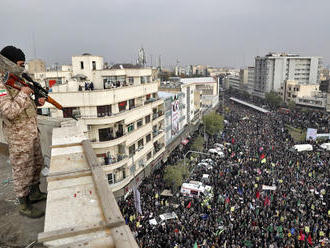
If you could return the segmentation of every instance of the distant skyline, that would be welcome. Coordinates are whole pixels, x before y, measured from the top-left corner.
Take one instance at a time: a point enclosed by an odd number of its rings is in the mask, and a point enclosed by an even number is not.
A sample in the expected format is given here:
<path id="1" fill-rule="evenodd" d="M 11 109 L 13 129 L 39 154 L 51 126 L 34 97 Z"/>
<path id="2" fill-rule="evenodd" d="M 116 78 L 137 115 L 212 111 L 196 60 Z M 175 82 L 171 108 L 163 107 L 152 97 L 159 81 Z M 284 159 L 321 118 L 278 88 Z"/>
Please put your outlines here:
<path id="1" fill-rule="evenodd" d="M 152 55 L 153 65 L 158 65 L 158 56 L 161 55 L 162 66 L 175 65 L 178 60 L 182 66 L 192 64 L 240 68 L 254 65 L 254 57 L 264 55 L 269 52 L 276 52 L 297 53 L 303 56 L 322 56 L 324 65 L 330 65 L 330 34 L 329 30 L 330 16 L 330 0 L 207 0 L 201 1 L 193 0 L 167 1 L 147 0 L 73 0 L 69 1 L 59 0 L 54 1 L 32 0 L 1 0 L 0 17 L 1 24 L 0 29 L 1 38 L 0 43 L 0 49 L 7 45 L 15 45 L 24 51 L 28 60 L 39 58 L 45 61 L 48 66 L 56 63 L 63 64 L 71 64 L 71 56 L 87 53 L 104 57 L 104 61 L 111 63 L 135 63 L 138 56 L 138 50 L 142 45 L 145 50 L 148 66 Z"/>

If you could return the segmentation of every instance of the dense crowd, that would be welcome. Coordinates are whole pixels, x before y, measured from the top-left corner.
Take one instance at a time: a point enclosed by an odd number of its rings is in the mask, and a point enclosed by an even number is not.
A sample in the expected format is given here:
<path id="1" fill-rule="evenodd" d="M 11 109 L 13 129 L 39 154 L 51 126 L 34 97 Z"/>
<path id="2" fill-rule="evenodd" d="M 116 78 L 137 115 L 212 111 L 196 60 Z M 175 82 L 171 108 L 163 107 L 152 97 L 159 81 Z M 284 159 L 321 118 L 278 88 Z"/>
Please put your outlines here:
<path id="1" fill-rule="evenodd" d="M 315 147 L 314 151 L 302 152 L 297 152 L 291 149 L 295 143 L 286 128 L 285 124 L 300 125 L 304 128 L 317 124 L 319 129 L 329 130 L 329 115 L 324 115 L 293 112 L 288 115 L 280 114 L 274 111 L 269 116 L 233 103 L 227 100 L 226 105 L 229 109 L 225 116 L 227 123 L 222 134 L 209 138 L 205 152 L 216 143 L 224 144 L 225 158 L 210 156 L 215 162 L 212 170 L 196 166 L 187 181 L 192 179 L 200 181 L 204 173 L 210 174 L 210 181 L 208 185 L 212 186 L 214 195 L 206 205 L 202 197 L 191 198 L 183 196 L 178 192 L 174 192 L 174 197 L 164 197 L 160 194 L 166 187 L 163 180 L 164 168 L 168 165 L 182 159 L 195 137 L 199 134 L 200 130 L 195 133 L 187 145 L 175 150 L 167 162 L 150 177 L 146 178 L 139 188 L 141 196 L 142 214 L 138 214 L 134 206 L 134 200 L 132 195 L 125 200 L 118 202 L 125 218 L 135 236 L 140 247 L 171 247 L 206 247 L 308 247 L 327 246 L 329 235 L 329 219 L 330 215 L 328 185 L 330 152 L 319 148 L 317 143 L 310 142 Z M 173 211 L 177 214 L 178 218 L 156 225 L 149 224 L 149 220 L 162 213 Z M 200 161 L 190 163 L 195 165 Z"/>

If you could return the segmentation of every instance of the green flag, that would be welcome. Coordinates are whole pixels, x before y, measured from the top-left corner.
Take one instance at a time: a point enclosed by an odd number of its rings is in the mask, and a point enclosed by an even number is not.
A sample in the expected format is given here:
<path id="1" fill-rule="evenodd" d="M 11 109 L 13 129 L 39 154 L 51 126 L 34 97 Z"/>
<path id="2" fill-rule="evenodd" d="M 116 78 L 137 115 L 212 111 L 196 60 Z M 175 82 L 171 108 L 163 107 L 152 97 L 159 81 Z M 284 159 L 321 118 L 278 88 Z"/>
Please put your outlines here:
<path id="1" fill-rule="evenodd" d="M 197 242 L 195 242 L 193 248 L 198 248 Z"/>

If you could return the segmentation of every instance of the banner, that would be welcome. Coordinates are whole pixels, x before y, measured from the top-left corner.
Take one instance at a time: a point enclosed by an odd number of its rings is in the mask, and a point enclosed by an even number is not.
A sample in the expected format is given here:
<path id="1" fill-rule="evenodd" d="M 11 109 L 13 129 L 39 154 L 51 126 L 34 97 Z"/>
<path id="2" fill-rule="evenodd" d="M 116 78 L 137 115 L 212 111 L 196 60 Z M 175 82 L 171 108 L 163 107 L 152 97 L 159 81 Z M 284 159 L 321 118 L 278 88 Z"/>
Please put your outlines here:
<path id="1" fill-rule="evenodd" d="M 140 193 L 138 189 L 137 190 L 136 186 L 133 186 L 134 202 L 135 207 L 137 212 L 141 215 L 142 215 L 141 201 L 140 197 Z"/>
<path id="2" fill-rule="evenodd" d="M 172 103 L 172 127 L 171 134 L 173 135 L 177 135 L 179 131 L 179 100 L 175 99 Z"/>
<path id="3" fill-rule="evenodd" d="M 309 128 L 307 128 L 306 139 L 307 140 L 311 140 L 309 139 L 313 140 L 316 140 L 317 136 L 317 129 Z"/>

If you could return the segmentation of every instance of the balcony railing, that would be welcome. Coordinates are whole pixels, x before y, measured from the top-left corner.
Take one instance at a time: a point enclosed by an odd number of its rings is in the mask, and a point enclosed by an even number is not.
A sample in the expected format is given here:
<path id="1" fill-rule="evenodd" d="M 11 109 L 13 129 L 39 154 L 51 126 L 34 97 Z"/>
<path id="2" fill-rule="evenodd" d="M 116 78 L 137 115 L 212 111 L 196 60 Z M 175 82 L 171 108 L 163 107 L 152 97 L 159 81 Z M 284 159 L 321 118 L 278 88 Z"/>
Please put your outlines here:
<path id="1" fill-rule="evenodd" d="M 155 153 L 159 152 L 165 145 L 164 143 L 160 143 L 162 144 L 158 144 L 154 145 Z"/>
<path id="2" fill-rule="evenodd" d="M 125 154 L 118 154 L 117 157 L 113 156 L 107 157 L 104 158 L 104 163 L 101 164 L 103 165 L 109 165 L 117 163 L 125 159 L 126 158 L 127 158 L 129 157 Z"/>

